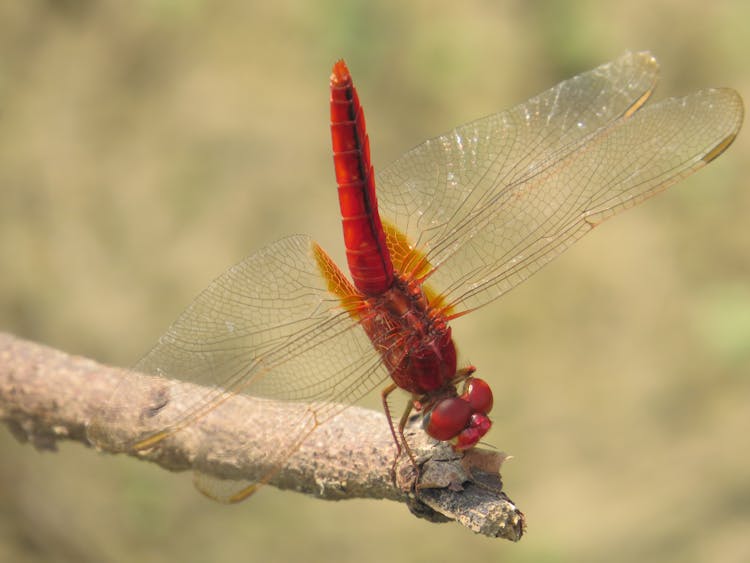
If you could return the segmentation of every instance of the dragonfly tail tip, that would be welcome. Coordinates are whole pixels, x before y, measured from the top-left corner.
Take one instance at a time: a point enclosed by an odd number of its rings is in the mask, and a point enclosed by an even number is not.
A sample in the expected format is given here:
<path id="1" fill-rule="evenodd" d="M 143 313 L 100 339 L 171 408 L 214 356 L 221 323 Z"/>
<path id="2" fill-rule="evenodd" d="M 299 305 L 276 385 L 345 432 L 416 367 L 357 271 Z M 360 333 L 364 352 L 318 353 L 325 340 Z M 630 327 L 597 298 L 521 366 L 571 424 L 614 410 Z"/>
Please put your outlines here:
<path id="1" fill-rule="evenodd" d="M 342 84 L 350 80 L 350 74 L 347 66 L 344 59 L 338 59 L 334 65 L 331 77 L 332 84 Z"/>

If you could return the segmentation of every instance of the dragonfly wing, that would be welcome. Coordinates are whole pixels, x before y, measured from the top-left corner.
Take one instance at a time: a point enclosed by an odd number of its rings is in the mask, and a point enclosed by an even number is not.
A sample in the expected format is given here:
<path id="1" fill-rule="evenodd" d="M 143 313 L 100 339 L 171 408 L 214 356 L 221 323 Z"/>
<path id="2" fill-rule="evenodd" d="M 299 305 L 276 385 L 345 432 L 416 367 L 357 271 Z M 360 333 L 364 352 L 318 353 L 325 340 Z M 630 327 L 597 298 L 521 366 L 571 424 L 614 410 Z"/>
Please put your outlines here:
<path id="1" fill-rule="evenodd" d="M 294 236 L 276 242 L 236 264 L 210 284 L 169 328 L 156 345 L 135 367 L 135 371 L 196 384 L 186 393 L 178 394 L 185 386 L 171 387 L 164 408 L 155 409 L 144 423 L 147 429 L 137 442 L 120 445 L 125 449 L 140 449 L 151 446 L 190 426 L 229 399 L 244 394 L 301 403 L 298 420 L 290 420 L 284 443 L 279 444 L 267 466 L 279 465 L 296 449 L 311 431 L 383 382 L 389 376 L 379 356 L 356 318 L 343 307 L 340 297 L 329 292 L 329 283 L 322 273 L 314 255 L 314 244 L 308 237 Z M 106 432 L 107 420 L 117 420 L 118 413 L 106 408 L 93 433 Z"/>
<path id="2" fill-rule="evenodd" d="M 703 90 L 683 98 L 667 100 L 647 107 L 631 117 L 622 118 L 563 160 L 501 191 L 484 212 L 477 214 L 443 242 L 445 249 L 433 262 L 445 264 L 435 275 L 444 279 L 444 299 L 453 305 L 456 312 L 474 309 L 491 301 L 519 284 L 604 220 L 645 200 L 701 168 L 724 151 L 735 138 L 742 121 L 742 101 L 733 90 Z"/>
<path id="3" fill-rule="evenodd" d="M 418 146 L 381 173 L 379 204 L 383 214 L 411 238 L 433 267 L 429 282 L 457 314 L 482 306 L 508 291 L 563 251 L 598 222 L 642 200 L 701 167 L 717 146 L 737 133 L 742 119 L 742 103 L 736 93 L 728 90 L 706 90 L 678 100 L 667 100 L 638 112 L 654 88 L 658 67 L 649 53 L 628 53 L 619 59 L 572 78 L 513 109 L 468 124 Z"/>
<path id="4" fill-rule="evenodd" d="M 621 58 L 569 79 L 514 108 L 476 120 L 413 148 L 378 174 L 377 179 L 379 207 L 382 215 L 408 236 L 421 250 L 430 251 L 474 211 L 482 209 L 497 192 L 572 152 L 590 136 L 645 100 L 656 85 L 658 69 L 655 59 L 649 53 L 627 53 Z"/>

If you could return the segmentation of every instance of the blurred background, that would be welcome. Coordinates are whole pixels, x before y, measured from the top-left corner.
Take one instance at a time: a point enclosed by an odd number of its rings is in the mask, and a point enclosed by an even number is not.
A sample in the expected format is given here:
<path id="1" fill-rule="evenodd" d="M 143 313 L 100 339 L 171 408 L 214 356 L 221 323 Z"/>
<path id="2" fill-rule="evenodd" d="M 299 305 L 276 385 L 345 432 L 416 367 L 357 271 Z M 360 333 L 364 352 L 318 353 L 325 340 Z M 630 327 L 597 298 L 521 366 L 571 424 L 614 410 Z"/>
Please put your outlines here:
<path id="1" fill-rule="evenodd" d="M 513 105 L 564 79 L 632 50 L 651 49 L 663 66 L 656 99 L 706 86 L 733 86 L 750 101 L 749 2 L 723 1 L 548 2 L 544 1 L 220 2 L 201 0 L 30 0 L 0 3 L 0 330 L 114 365 L 131 366 L 200 290 L 241 257 L 288 233 L 310 233 L 340 261 L 342 257 L 328 130 L 328 76 L 334 59 L 346 57 L 366 110 L 376 170 L 419 142 L 464 122 Z M 78 444 L 62 444 L 58 454 L 40 453 L 0 430 L 0 561 L 85 561 L 371 561 L 501 560 L 509 562 L 750 561 L 750 407 L 750 189 L 750 135 L 745 131 L 726 155 L 671 191 L 607 223 L 549 267 L 492 306 L 455 322 L 454 333 L 463 354 L 496 389 L 495 426 L 487 441 L 515 457 L 503 469 L 508 493 L 528 515 L 528 535 L 517 545 L 473 535 L 459 526 L 418 521 L 400 504 L 372 501 L 323 502 L 268 488 L 246 503 L 230 508 L 207 501 L 192 489 L 190 478 L 127 458 L 101 455 Z"/>

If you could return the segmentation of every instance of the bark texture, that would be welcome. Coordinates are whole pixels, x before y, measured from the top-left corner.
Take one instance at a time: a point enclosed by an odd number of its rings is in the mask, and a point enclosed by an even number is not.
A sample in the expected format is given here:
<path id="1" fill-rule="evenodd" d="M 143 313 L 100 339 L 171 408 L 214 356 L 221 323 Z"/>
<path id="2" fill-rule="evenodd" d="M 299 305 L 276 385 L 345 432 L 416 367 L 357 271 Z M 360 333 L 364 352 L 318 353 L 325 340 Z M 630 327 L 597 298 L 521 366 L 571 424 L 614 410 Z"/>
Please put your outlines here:
<path id="1" fill-rule="evenodd" d="M 477 533 L 517 541 L 525 531 L 525 516 L 503 492 L 499 471 L 505 456 L 501 453 L 475 449 L 463 455 L 455 453 L 448 445 L 430 440 L 415 423 L 409 430 L 409 438 L 421 468 L 417 484 L 415 470 L 406 456 L 400 458 L 391 477 L 396 451 L 384 414 L 353 406 L 314 430 L 283 466 L 269 462 L 268 453 L 288 439 L 289 421 L 298 417 L 303 405 L 239 396 L 228 400 L 184 428 L 148 448 L 137 450 L 127 446 L 141 439 L 152 414 L 203 389 L 191 384 L 142 374 L 103 365 L 0 332 L 0 417 L 16 438 L 39 449 L 54 450 L 59 440 L 75 440 L 109 453 L 123 453 L 153 462 L 171 471 L 196 470 L 198 489 L 213 481 L 226 482 L 228 487 L 235 483 L 261 479 L 278 488 L 294 490 L 323 499 L 374 498 L 404 502 L 415 515 L 437 522 L 456 521 Z"/>

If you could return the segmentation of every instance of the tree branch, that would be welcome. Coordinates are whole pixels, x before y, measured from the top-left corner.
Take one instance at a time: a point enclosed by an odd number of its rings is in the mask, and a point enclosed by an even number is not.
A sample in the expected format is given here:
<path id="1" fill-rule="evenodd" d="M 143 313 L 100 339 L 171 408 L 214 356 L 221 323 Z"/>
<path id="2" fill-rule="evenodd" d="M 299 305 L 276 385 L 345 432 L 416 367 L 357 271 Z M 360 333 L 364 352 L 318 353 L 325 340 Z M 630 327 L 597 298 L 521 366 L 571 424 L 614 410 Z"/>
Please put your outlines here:
<path id="1" fill-rule="evenodd" d="M 448 445 L 430 440 L 415 423 L 409 430 L 409 439 L 421 467 L 418 486 L 413 483 L 416 473 L 406 455 L 401 457 L 396 467 L 396 484 L 390 475 L 396 450 L 384 414 L 353 406 L 315 430 L 280 470 L 273 473 L 267 483 L 279 488 L 296 490 L 322 499 L 383 498 L 406 503 L 414 514 L 433 521 L 455 520 L 477 533 L 518 541 L 526 528 L 523 514 L 502 491 L 499 469 L 505 457 L 502 453 L 474 449 L 464 455 L 454 453 Z M 117 416 L 105 416 L 107 428 L 96 441 L 96 448 L 109 453 L 123 452 L 122 444 L 137 441 L 150 414 L 203 389 L 196 386 L 111 367 L 0 333 L 0 418 L 20 442 L 30 442 L 38 449 L 54 450 L 58 440 L 74 440 L 91 446 L 87 429 L 104 408 Z M 151 461 L 171 471 L 195 470 L 209 478 L 242 480 L 269 474 L 268 455 L 286 436 L 289 419 L 299 414 L 300 405 L 239 396 L 220 405 L 196 422 L 146 451 L 125 450 L 127 454 Z"/>

